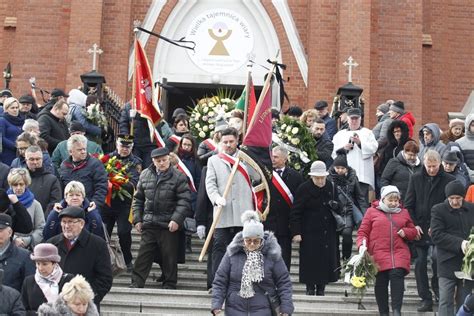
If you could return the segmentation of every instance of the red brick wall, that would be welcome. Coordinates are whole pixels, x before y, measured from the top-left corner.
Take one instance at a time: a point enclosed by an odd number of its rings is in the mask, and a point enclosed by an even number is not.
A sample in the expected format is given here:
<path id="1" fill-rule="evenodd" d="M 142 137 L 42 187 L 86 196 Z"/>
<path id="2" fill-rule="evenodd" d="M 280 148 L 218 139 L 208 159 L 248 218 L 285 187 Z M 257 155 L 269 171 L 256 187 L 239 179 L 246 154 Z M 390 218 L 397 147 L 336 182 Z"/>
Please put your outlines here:
<path id="1" fill-rule="evenodd" d="M 359 0 L 347 1 L 321 0 L 287 0 L 306 53 L 309 68 L 308 87 L 305 86 L 281 21 L 271 0 L 262 0 L 263 4 L 272 21 L 279 38 L 283 62 L 289 65 L 283 76 L 291 78 L 286 86 L 291 102 L 308 109 L 319 99 L 331 101 L 338 87 L 345 83 L 347 76 L 343 61 L 351 54 L 360 65 L 353 72 L 353 83 L 364 88 L 368 127 L 374 124 L 373 109 L 387 98 L 404 100 L 408 110 L 413 112 L 419 124 L 430 121 L 438 122 L 445 126 L 447 111 L 460 111 L 474 85 L 474 46 L 471 40 L 474 36 L 474 23 L 470 20 L 474 14 L 474 2 L 468 1 L 447 2 L 440 0 L 412 1 Z M 12 87 L 17 96 L 29 90 L 28 78 L 35 75 L 39 86 L 49 89 L 56 87 L 69 89 L 80 85 L 80 74 L 91 70 L 92 57 L 86 51 L 96 42 L 104 51 L 99 60 L 99 71 L 105 75 L 109 86 L 125 99 L 130 96 L 130 86 L 127 81 L 130 48 L 133 42 L 132 25 L 134 20 L 143 20 L 153 0 L 51 0 L 47 1 L 3 0 L 0 4 L 0 50 L 0 69 L 4 68 L 8 61 L 12 61 L 13 73 Z M 159 34 L 178 0 L 169 0 L 162 11 L 153 30 Z M 153 64 L 157 42 L 156 38 L 150 37 L 146 46 L 149 62 Z M 3 28 L 5 16 L 17 16 L 17 28 Z M 422 46 L 422 34 L 431 34 L 433 46 Z"/>
<path id="2" fill-rule="evenodd" d="M 424 95 L 423 104 L 423 113 L 426 118 L 425 122 L 432 121 L 441 123 L 442 127 L 447 128 L 447 120 L 446 111 L 460 111 L 464 105 L 470 92 L 474 89 L 474 65 L 473 61 L 474 51 L 474 46 L 472 41 L 474 37 L 474 24 L 472 20 L 474 13 L 474 3 L 469 1 L 454 1 L 430 0 L 431 6 L 424 30 L 428 34 L 432 36 L 433 43 L 432 47 L 426 47 L 423 51 L 423 91 Z"/>

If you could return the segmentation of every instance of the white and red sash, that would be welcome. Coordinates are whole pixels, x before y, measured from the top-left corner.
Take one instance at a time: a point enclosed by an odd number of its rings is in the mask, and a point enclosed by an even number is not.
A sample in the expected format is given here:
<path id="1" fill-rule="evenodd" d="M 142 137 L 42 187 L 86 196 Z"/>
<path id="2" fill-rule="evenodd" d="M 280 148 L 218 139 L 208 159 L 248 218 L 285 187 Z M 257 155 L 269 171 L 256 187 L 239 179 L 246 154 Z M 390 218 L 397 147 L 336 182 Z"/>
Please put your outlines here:
<path id="1" fill-rule="evenodd" d="M 192 191 L 197 192 L 197 190 L 192 175 L 188 169 L 178 156 L 176 156 L 178 162 L 177 166 L 178 170 L 182 172 L 188 179 L 188 183 Z M 156 142 L 158 147 L 165 147 L 165 143 L 162 138 L 158 131 L 154 128 L 154 133 Z M 178 137 L 179 136 L 173 135 L 174 136 Z"/>
<path id="2" fill-rule="evenodd" d="M 252 197 L 254 202 L 254 205 L 257 209 L 258 205 L 258 201 L 257 196 L 252 186 L 251 180 L 247 170 L 245 166 L 242 162 L 239 161 L 239 164 L 237 169 L 242 175 L 248 184 L 250 188 L 252 193 Z M 235 158 L 227 154 L 223 153 L 219 153 L 218 156 L 223 162 L 229 165 L 231 169 L 232 169 L 236 162 Z"/>
<path id="3" fill-rule="evenodd" d="M 203 141 L 211 151 L 216 151 L 217 147 L 217 146 L 212 139 L 209 138 Z"/>
<path id="4" fill-rule="evenodd" d="M 276 171 L 273 171 L 272 183 L 290 207 L 292 207 L 294 200 L 294 198 L 290 190 L 286 184 L 280 176 Z"/>
<path id="5" fill-rule="evenodd" d="M 169 139 L 170 140 L 176 144 L 179 145 L 180 141 L 181 141 L 181 137 L 174 134 L 170 136 Z"/>

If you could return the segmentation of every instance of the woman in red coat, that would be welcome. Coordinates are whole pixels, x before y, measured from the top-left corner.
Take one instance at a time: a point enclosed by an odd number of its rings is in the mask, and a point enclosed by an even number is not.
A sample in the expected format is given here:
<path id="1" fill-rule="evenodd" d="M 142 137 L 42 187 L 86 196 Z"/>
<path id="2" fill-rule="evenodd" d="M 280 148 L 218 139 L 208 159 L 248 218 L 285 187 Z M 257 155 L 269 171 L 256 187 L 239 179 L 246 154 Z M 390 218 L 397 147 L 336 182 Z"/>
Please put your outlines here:
<path id="1" fill-rule="evenodd" d="M 357 242 L 358 247 L 364 244 L 364 240 L 370 255 L 372 255 L 379 271 L 377 274 L 375 284 L 375 293 L 380 315 L 389 315 L 388 294 L 388 284 L 390 284 L 392 303 L 392 310 L 394 316 L 400 315 L 403 300 L 404 284 L 404 279 L 410 270 L 410 252 L 405 240 L 414 240 L 417 235 L 417 231 L 407 210 L 400 207 L 400 194 L 398 188 L 390 185 L 381 188 L 381 200 L 373 202 L 371 207 L 367 211 L 358 231 Z"/>

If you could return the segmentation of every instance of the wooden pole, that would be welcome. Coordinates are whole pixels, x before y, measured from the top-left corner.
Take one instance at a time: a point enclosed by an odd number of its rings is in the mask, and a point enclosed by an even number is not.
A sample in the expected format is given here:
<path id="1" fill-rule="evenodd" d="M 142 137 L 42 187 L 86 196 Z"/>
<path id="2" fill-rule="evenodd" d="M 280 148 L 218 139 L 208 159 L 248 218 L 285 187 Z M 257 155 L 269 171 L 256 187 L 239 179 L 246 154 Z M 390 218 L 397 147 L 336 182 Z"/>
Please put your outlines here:
<path id="1" fill-rule="evenodd" d="M 210 228 L 206 238 L 205 243 L 201 251 L 199 258 L 199 262 L 203 262 L 202 261 L 207 251 L 207 249 L 212 238 L 213 238 L 213 234 L 216 227 L 220 220 L 220 218 L 222 214 L 223 208 L 222 206 L 218 206 L 216 213 L 216 214 L 213 218 L 213 222 Z M 237 171 L 239 164 L 240 160 L 239 156 L 237 156 L 236 161 L 232 169 L 229 177 L 227 181 L 223 196 L 224 200 L 226 198 L 230 190 L 232 183 L 234 177 Z"/>
<path id="2" fill-rule="evenodd" d="M 138 30 L 136 27 L 134 30 L 134 58 L 132 78 L 132 96 L 131 109 L 135 110 L 135 117 L 131 118 L 130 127 L 130 135 L 133 136 L 134 134 L 134 120 L 137 114 L 136 111 L 136 60 L 136 53 L 137 55 L 136 48 L 137 46 L 135 42 L 138 41 L 137 36 Z"/>

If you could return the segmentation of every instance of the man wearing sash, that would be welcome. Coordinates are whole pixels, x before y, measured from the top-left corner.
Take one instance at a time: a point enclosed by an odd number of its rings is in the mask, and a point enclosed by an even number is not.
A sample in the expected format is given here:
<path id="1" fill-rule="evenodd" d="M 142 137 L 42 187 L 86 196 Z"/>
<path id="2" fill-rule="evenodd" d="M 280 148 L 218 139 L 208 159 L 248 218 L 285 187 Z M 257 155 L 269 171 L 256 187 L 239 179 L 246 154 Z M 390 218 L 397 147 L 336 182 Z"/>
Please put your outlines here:
<path id="1" fill-rule="evenodd" d="M 215 229 L 212 249 L 213 255 L 213 267 L 212 272 L 214 276 L 224 255 L 228 245 L 232 240 L 236 233 L 242 230 L 241 214 L 245 211 L 254 209 L 254 196 L 251 188 L 250 177 L 244 164 L 240 163 L 241 165 L 233 178 L 230 190 L 226 198 L 223 198 L 224 191 L 236 158 L 238 154 L 238 131 L 234 128 L 228 128 L 222 131 L 220 144 L 221 148 L 221 153 L 213 156 L 208 159 L 208 170 L 206 176 L 206 188 L 208 196 L 214 207 L 214 217 L 216 211 L 219 206 L 223 206 L 221 218 Z"/>
<path id="2" fill-rule="evenodd" d="M 265 222 L 263 222 L 265 230 L 273 231 L 282 249 L 282 256 L 289 272 L 291 264 L 291 233 L 289 229 L 289 218 L 294 198 L 294 194 L 299 186 L 304 180 L 301 174 L 286 165 L 288 158 L 288 152 L 284 147 L 275 146 L 272 151 L 273 175 L 271 189 L 270 211 Z"/>

